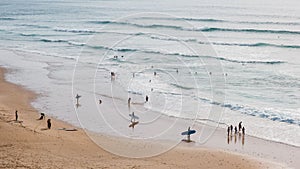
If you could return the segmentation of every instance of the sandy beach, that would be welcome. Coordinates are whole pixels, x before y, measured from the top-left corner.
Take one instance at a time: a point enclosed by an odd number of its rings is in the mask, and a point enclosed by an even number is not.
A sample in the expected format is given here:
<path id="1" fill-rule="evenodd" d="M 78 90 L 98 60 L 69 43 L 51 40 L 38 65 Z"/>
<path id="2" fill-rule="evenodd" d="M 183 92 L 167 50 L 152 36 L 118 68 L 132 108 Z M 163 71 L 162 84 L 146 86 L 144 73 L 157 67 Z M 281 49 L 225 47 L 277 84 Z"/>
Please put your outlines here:
<path id="1" fill-rule="evenodd" d="M 37 112 L 34 108 L 30 106 L 30 102 L 38 96 L 32 92 L 25 89 L 19 86 L 5 81 L 4 78 L 5 69 L 1 69 L 0 84 L 0 97 L 1 103 L 0 107 L 1 111 L 0 118 L 0 168 L 95 168 L 241 168 L 246 169 L 269 168 L 285 168 L 284 165 L 273 163 L 261 158 L 257 158 L 227 151 L 191 146 L 184 143 L 165 153 L 151 158 L 133 159 L 117 156 L 110 153 L 102 149 L 93 142 L 89 138 L 81 128 L 77 131 L 70 131 L 56 130 L 59 128 L 75 128 L 64 122 L 57 120 L 46 115 L 46 119 L 51 118 L 53 127 L 49 130 L 44 130 L 46 127 L 46 120 L 38 121 L 40 112 Z M 19 110 L 19 122 L 14 121 L 14 116 L 15 110 Z M 107 136 L 102 137 L 104 140 Z"/>

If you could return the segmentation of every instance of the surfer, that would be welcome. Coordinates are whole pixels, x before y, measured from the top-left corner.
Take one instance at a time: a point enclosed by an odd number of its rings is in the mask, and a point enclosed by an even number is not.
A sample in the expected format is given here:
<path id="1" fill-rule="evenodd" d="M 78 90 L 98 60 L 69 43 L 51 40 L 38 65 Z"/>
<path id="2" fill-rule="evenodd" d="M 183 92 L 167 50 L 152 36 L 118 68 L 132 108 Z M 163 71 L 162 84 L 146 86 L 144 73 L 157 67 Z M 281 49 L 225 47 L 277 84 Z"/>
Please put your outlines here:
<path id="1" fill-rule="evenodd" d="M 177 75 L 179 72 L 177 68 L 176 71 Z"/>
<path id="2" fill-rule="evenodd" d="M 111 72 L 111 76 L 112 78 L 115 77 L 115 73 L 113 72 Z"/>
<path id="3" fill-rule="evenodd" d="M 79 106 L 79 99 L 81 96 L 77 94 L 75 98 L 76 98 L 76 105 Z"/>
<path id="4" fill-rule="evenodd" d="M 188 142 L 192 141 L 190 139 L 190 134 L 189 134 L 191 130 L 190 131 L 190 127 L 188 127 L 188 131 L 187 140 Z"/>
<path id="5" fill-rule="evenodd" d="M 99 104 L 102 104 L 102 100 L 100 98 L 99 100 Z"/>
<path id="6" fill-rule="evenodd" d="M 43 113 L 41 113 L 41 115 L 39 119 L 37 120 L 41 120 L 45 119 L 45 114 Z"/>
<path id="7" fill-rule="evenodd" d="M 114 80 L 116 75 L 114 72 L 111 72 L 111 80 Z"/>
<path id="8" fill-rule="evenodd" d="M 244 137 L 245 134 L 245 127 L 242 127 L 242 133 Z"/>
<path id="9" fill-rule="evenodd" d="M 136 126 L 139 122 L 140 121 L 136 121 L 134 120 L 139 118 L 133 114 L 135 113 L 133 111 L 131 115 L 130 113 L 129 116 L 131 116 L 131 121 L 130 119 L 131 123 L 129 126 L 130 128 L 131 126 L 134 130 L 135 124 Z"/>
<path id="10" fill-rule="evenodd" d="M 238 126 L 239 128 L 239 133 L 241 131 L 242 127 L 242 121 L 240 121 Z"/>
<path id="11" fill-rule="evenodd" d="M 156 74 L 158 73 L 154 72 L 154 76 L 158 75 Z"/>
<path id="12" fill-rule="evenodd" d="M 47 125 L 48 129 L 51 129 L 51 119 L 48 119 L 47 121 Z"/>
<path id="13" fill-rule="evenodd" d="M 131 102 L 131 98 L 128 98 L 128 107 L 130 107 Z"/>
<path id="14" fill-rule="evenodd" d="M 132 123 L 135 122 L 135 116 L 133 111 L 131 115 L 131 120 L 130 120 Z"/>
<path id="15" fill-rule="evenodd" d="M 149 99 L 149 98 L 146 94 L 146 99 L 145 97 L 146 101 L 147 103 Z"/>
<path id="16" fill-rule="evenodd" d="M 15 121 L 18 121 L 18 111 L 16 109 L 15 114 Z"/>

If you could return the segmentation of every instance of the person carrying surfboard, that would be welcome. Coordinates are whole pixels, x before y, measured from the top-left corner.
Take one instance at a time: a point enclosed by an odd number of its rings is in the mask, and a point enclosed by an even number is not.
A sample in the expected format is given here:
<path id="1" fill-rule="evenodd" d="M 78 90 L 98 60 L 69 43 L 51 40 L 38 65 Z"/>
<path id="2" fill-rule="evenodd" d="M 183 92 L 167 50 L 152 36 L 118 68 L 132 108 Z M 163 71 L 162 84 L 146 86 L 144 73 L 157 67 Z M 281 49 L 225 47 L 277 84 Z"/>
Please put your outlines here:
<path id="1" fill-rule="evenodd" d="M 130 113 L 129 115 L 131 118 L 130 122 L 131 120 L 131 124 L 128 126 L 134 128 L 136 124 L 137 125 L 139 122 L 140 121 L 135 121 L 135 119 L 139 119 L 139 118 L 137 115 L 136 117 L 133 111 L 131 115 Z"/>
<path id="2" fill-rule="evenodd" d="M 182 140 L 188 142 L 192 142 L 190 138 L 190 135 L 196 133 L 196 131 L 195 130 L 191 130 L 189 126 L 188 129 L 188 130 L 184 132 L 181 133 L 181 135 L 187 135 L 187 139 L 186 140 Z"/>

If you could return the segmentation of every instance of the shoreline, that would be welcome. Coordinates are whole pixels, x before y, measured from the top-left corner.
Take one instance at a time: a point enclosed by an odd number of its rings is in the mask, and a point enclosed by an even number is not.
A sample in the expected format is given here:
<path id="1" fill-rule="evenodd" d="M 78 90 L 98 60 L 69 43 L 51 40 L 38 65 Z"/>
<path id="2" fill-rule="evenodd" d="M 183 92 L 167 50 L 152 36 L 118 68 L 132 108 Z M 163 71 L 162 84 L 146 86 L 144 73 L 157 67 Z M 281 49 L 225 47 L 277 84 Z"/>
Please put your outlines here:
<path id="1" fill-rule="evenodd" d="M 250 136 L 246 131 L 246 135 L 249 137 L 251 137 L 263 140 L 264 141 L 268 141 L 289 146 L 296 148 L 300 148 L 300 146 L 296 145 L 291 143 L 274 140 L 268 138 L 264 138 L 254 135 L 250 134 Z M 45 54 L 37 53 L 33 53 L 19 49 L 7 49 L 1 48 L 0 50 L 3 51 L 11 52 L 15 55 L 20 55 L 20 53 L 25 53 L 30 56 L 31 54 L 38 55 L 43 55 L 47 56 Z M 56 119 L 66 123 L 73 126 L 73 125 L 81 128 L 81 126 L 78 122 L 78 124 L 76 124 L 72 121 L 73 122 L 68 122 L 67 118 L 66 120 L 62 118 L 55 115 Z M 205 122 L 202 122 L 203 120 L 205 121 L 205 119 L 199 119 L 199 122 L 197 119 L 195 122 L 196 125 L 205 125 Z M 162 114 L 166 118 L 176 119 L 178 117 L 170 116 Z M 220 124 L 218 124 L 218 130 L 223 130 L 224 128 L 224 134 L 226 129 L 227 128 L 220 127 Z M 16 84 L 23 87 L 27 90 L 31 90 L 32 89 L 28 89 L 28 86 L 24 86 L 20 84 Z M 98 95 L 102 97 L 107 97 L 108 99 L 112 99 L 110 97 L 105 95 L 100 94 Z M 31 106 L 33 102 L 35 102 L 34 98 L 30 103 Z M 38 94 L 36 94 L 36 99 L 39 99 Z M 9 69 L 5 71 L 12 71 L 13 70 Z M 181 119 L 188 120 L 192 120 L 183 118 Z M 18 54 L 14 52 L 19 52 L 19 54 Z M 14 85 L 14 81 L 9 83 L 13 83 Z M 221 125 L 226 125 L 225 123 Z M 18 69 L 16 68 L 16 70 L 20 70 Z M 210 120 L 206 121 L 206 122 L 210 122 L 208 121 Z M 8 73 L 10 72 L 6 72 Z M 34 107 L 33 105 L 32 107 Z M 77 116 L 76 118 L 78 118 Z M 105 134 L 107 134 L 106 132 Z"/>
<path id="2" fill-rule="evenodd" d="M 52 117 L 53 129 L 47 130 L 43 131 L 39 129 L 46 127 L 46 120 L 37 126 L 36 125 L 39 113 L 29 104 L 38 96 L 32 92 L 27 90 L 20 86 L 5 81 L 4 77 L 5 69 L 1 68 L 0 71 L 1 76 L 0 81 L 1 89 L 5 89 L 6 93 L 1 90 L 1 123 L 0 127 L 1 133 L 0 152 L 0 165 L 6 168 L 14 168 L 20 166 L 31 168 L 56 168 L 53 166 L 68 168 L 86 168 L 87 162 L 92 168 L 95 167 L 122 168 L 126 166 L 125 168 L 150 168 L 155 165 L 159 168 L 182 168 L 183 166 L 191 168 L 199 168 L 200 166 L 204 168 L 237 168 L 242 166 L 244 168 L 264 168 L 268 166 L 283 168 L 283 166 L 261 159 L 238 153 L 210 148 L 203 148 L 191 146 L 188 144 L 176 146 L 175 148 L 160 155 L 152 157 L 139 159 L 132 159 L 111 154 L 99 147 L 92 141 L 88 137 L 86 133 L 81 129 L 75 132 L 68 132 L 54 129 L 61 127 L 69 128 L 74 126 L 53 118 Z M 15 108 L 19 110 L 19 118 L 23 123 L 16 123 L 12 121 Z M 12 91 L 16 92 L 11 96 L 8 94 Z M 51 164 L 54 160 L 57 164 Z M 15 98 L 23 97 L 20 99 L 15 100 Z M 200 160 L 205 155 L 205 159 Z M 228 164 L 224 161 L 231 162 Z M 112 136 L 105 136 L 110 138 Z"/>

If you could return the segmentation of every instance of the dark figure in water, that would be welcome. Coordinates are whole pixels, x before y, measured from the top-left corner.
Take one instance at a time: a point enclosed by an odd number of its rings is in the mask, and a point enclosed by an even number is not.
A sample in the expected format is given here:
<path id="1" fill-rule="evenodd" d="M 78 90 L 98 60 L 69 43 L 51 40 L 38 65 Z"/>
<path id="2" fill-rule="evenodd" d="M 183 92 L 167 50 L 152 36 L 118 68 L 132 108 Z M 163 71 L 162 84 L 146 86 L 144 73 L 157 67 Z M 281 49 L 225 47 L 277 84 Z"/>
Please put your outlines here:
<path id="1" fill-rule="evenodd" d="M 41 120 L 45 119 L 45 114 L 43 113 L 41 113 L 41 115 L 39 119 L 37 120 Z"/>
<path id="2" fill-rule="evenodd" d="M 245 135 L 245 129 L 246 128 L 242 127 L 242 134 Z"/>
<path id="3" fill-rule="evenodd" d="M 230 124 L 230 129 L 232 135 L 233 130 L 233 126 L 231 125 Z"/>
<path id="4" fill-rule="evenodd" d="M 18 111 L 16 109 L 15 114 L 15 120 L 18 121 Z"/>
<path id="5" fill-rule="evenodd" d="M 102 104 L 102 100 L 100 98 L 99 100 L 99 104 Z"/>
<path id="6" fill-rule="evenodd" d="M 148 102 L 149 98 L 146 94 L 146 102 Z"/>
<path id="7" fill-rule="evenodd" d="M 158 75 L 156 74 L 158 73 L 154 72 L 154 76 Z"/>
<path id="8" fill-rule="evenodd" d="M 237 127 L 236 125 L 234 129 L 235 130 L 235 134 L 239 133 L 238 132 Z"/>
<path id="9" fill-rule="evenodd" d="M 239 133 L 241 131 L 242 127 L 242 121 L 238 123 L 240 124 L 238 126 L 239 128 Z"/>
<path id="10" fill-rule="evenodd" d="M 230 127 L 228 127 L 227 130 L 227 134 L 229 137 L 230 131 Z"/>
<path id="11" fill-rule="evenodd" d="M 114 80 L 116 75 L 115 74 L 114 72 L 111 72 L 111 80 Z"/>
<path id="12" fill-rule="evenodd" d="M 51 129 L 51 119 L 48 119 L 47 121 L 47 125 L 48 129 Z"/>

